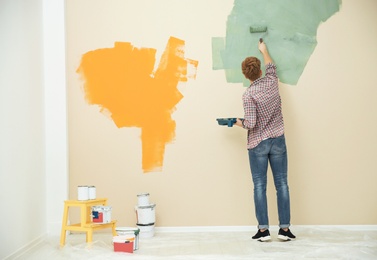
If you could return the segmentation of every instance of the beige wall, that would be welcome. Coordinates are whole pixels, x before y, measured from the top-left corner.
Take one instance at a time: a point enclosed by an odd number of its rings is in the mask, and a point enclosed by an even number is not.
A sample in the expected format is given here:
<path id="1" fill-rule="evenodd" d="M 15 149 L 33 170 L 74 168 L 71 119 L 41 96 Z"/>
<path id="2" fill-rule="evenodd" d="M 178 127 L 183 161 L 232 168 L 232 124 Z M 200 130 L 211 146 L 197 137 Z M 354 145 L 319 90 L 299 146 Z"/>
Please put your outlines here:
<path id="1" fill-rule="evenodd" d="M 157 226 L 223 226 L 256 225 L 252 194 L 252 185 L 245 142 L 246 134 L 243 129 L 217 126 L 216 117 L 243 116 L 241 96 L 245 88 L 240 84 L 226 84 L 224 72 L 212 70 L 211 37 L 225 35 L 225 22 L 233 4 L 232 0 L 223 1 L 220 7 L 216 1 L 147 1 L 113 1 L 73 0 L 67 2 L 67 66 L 69 129 L 70 199 L 77 199 L 77 186 L 87 184 L 96 185 L 98 197 L 107 197 L 113 208 L 113 217 L 119 221 L 117 225 L 133 225 L 137 222 L 133 209 L 137 202 L 136 194 L 149 191 L 151 201 L 156 203 Z M 287 140 L 289 152 L 289 178 L 291 194 L 292 224 L 299 225 L 332 224 L 377 224 L 377 172 L 374 166 L 377 142 L 377 107 L 375 102 L 377 95 L 375 78 L 377 54 L 377 2 L 372 0 L 353 1 L 343 0 L 341 10 L 318 28 L 318 44 L 296 86 L 281 85 Z M 140 130 L 136 128 L 117 128 L 108 117 L 100 113 L 98 107 L 88 105 L 85 101 L 81 81 L 75 71 L 79 65 L 81 55 L 91 50 L 113 46 L 115 41 L 132 42 L 135 46 L 156 48 L 158 58 L 170 36 L 178 37 L 186 41 L 186 57 L 199 61 L 197 79 L 178 86 L 184 96 L 173 115 L 177 125 L 175 142 L 166 146 L 163 172 L 143 174 L 141 168 L 141 153 Z M 270 174 L 268 190 L 270 219 L 270 225 L 278 225 L 274 186 Z M 215 13 L 208 14 L 208 9 L 216 9 Z M 148 3 L 148 9 L 144 11 L 144 3 Z"/>

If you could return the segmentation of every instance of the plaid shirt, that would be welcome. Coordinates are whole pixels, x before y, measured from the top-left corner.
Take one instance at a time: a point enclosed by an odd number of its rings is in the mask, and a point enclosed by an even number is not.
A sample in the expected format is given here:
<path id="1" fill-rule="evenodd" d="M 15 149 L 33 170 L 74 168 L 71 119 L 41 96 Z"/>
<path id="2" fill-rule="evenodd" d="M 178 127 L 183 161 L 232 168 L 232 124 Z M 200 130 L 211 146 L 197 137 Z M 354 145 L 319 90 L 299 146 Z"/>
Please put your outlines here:
<path id="1" fill-rule="evenodd" d="M 243 95 L 242 99 L 243 99 L 244 114 L 243 128 L 248 129 L 247 148 L 251 149 L 255 147 L 263 140 L 280 136 L 284 134 L 284 125 L 282 113 L 281 102 L 278 85 L 278 78 L 276 72 L 276 65 L 270 63 L 266 65 L 265 76 L 254 81 L 247 89 Z"/>

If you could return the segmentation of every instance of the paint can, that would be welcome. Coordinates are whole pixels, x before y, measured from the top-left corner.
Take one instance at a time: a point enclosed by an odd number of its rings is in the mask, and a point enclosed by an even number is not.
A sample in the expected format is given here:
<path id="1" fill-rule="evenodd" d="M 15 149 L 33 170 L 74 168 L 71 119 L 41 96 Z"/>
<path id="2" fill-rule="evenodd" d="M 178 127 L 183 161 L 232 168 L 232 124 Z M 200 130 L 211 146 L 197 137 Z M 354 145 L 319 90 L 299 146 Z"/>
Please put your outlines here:
<path id="1" fill-rule="evenodd" d="M 133 253 L 134 249 L 134 242 L 135 238 L 134 235 L 128 235 L 124 236 L 114 236 L 112 241 L 114 246 L 114 251 L 117 252 L 122 252 Z"/>
<path id="2" fill-rule="evenodd" d="M 144 225 L 148 224 L 155 223 L 155 208 L 156 204 L 151 204 L 147 206 L 137 206 L 135 207 L 137 222 L 138 224 L 142 224 Z"/>
<path id="3" fill-rule="evenodd" d="M 146 206 L 150 205 L 149 198 L 149 193 L 142 193 L 137 195 L 138 201 L 138 206 Z"/>
<path id="4" fill-rule="evenodd" d="M 112 207 L 110 206 L 92 206 L 92 222 L 95 223 L 103 223 L 101 224 L 110 223 L 111 221 L 111 213 Z"/>
<path id="5" fill-rule="evenodd" d="M 141 224 L 137 224 L 137 225 L 140 230 L 140 238 L 150 238 L 154 236 L 154 230 L 155 224 L 153 223 L 145 225 Z"/>
<path id="6" fill-rule="evenodd" d="M 87 186 L 78 186 L 78 200 L 80 201 L 84 201 L 89 199 L 89 187 Z"/>
<path id="7" fill-rule="evenodd" d="M 136 227 L 117 227 L 116 230 L 117 235 L 120 236 L 125 236 L 134 235 L 134 250 L 138 250 L 139 248 L 139 239 L 140 229 Z"/>
<path id="8" fill-rule="evenodd" d="M 88 186 L 88 192 L 89 200 L 93 200 L 96 199 L 96 187 L 94 186 Z"/>

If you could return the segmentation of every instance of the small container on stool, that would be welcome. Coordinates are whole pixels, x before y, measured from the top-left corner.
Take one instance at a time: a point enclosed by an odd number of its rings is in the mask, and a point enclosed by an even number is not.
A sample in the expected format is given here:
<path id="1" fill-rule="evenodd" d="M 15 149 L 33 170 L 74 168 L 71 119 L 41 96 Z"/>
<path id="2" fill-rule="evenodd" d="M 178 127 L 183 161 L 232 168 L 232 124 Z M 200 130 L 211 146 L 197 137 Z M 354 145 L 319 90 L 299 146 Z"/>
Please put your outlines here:
<path id="1" fill-rule="evenodd" d="M 101 224 L 110 223 L 111 221 L 111 213 L 112 207 L 110 206 L 92 206 L 92 222 L 97 223 L 103 223 Z"/>

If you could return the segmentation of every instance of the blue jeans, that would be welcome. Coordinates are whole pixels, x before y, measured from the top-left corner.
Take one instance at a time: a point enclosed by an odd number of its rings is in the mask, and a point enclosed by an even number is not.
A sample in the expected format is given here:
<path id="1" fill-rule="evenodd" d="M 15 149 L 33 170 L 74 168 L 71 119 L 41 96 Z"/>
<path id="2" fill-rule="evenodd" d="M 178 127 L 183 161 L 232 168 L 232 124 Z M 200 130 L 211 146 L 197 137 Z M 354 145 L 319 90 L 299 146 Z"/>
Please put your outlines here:
<path id="1" fill-rule="evenodd" d="M 267 173 L 268 163 L 269 161 L 273 176 L 274 182 L 277 193 L 277 199 L 279 222 L 279 228 L 288 228 L 290 225 L 290 205 L 289 190 L 287 180 L 287 152 L 284 134 L 280 137 L 267 139 L 263 141 L 256 147 L 248 150 L 250 166 L 254 185 L 254 195 L 255 211 L 258 223 L 258 229 L 268 229 L 269 225 L 266 190 L 267 186 Z"/>

